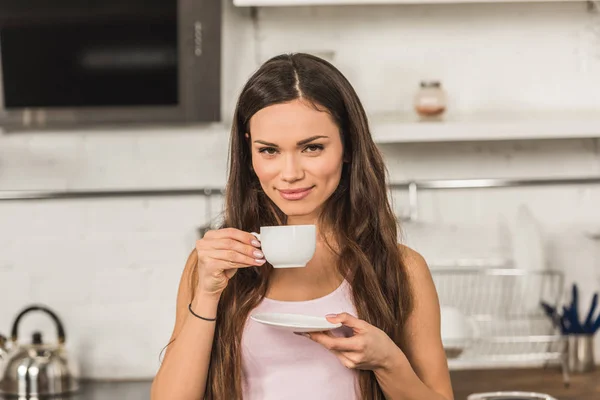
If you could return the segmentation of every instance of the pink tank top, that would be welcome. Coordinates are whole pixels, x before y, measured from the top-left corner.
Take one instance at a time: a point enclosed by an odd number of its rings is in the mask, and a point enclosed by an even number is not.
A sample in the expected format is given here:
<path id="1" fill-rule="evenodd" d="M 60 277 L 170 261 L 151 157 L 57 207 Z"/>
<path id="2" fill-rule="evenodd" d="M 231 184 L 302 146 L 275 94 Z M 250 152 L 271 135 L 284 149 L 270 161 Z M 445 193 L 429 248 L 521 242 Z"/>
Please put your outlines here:
<path id="1" fill-rule="evenodd" d="M 319 344 L 305 337 L 299 336 L 291 332 L 269 327 L 248 318 L 242 338 L 243 400 L 310 400 L 314 399 L 343 400 L 358 400 L 357 372 L 343 366 L 336 356 Z M 292 313 L 319 316 L 334 313 L 348 312 L 353 315 L 357 315 L 352 299 L 350 286 L 345 279 L 335 291 L 323 297 L 307 301 L 279 301 L 266 298 L 250 313 L 267 312 Z M 342 327 L 331 332 L 337 336 L 348 336 L 352 334 L 350 328 Z"/>

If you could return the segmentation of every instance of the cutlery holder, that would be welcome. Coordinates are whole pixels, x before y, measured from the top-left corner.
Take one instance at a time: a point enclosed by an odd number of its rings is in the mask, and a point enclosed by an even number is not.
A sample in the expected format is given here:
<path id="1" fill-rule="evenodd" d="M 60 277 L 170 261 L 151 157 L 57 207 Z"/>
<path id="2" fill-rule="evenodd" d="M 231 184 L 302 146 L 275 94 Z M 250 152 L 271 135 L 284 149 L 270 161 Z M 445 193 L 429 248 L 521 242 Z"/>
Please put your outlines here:
<path id="1" fill-rule="evenodd" d="M 594 335 L 568 335 L 567 346 L 567 362 L 569 370 L 574 373 L 584 373 L 593 371 L 595 367 L 594 358 Z"/>

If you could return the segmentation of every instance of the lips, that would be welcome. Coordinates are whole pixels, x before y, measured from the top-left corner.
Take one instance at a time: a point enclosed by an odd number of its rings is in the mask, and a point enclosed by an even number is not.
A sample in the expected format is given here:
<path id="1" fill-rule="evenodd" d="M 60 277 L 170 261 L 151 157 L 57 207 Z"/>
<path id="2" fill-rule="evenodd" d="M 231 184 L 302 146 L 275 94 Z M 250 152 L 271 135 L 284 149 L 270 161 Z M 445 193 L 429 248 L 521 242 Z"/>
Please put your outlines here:
<path id="1" fill-rule="evenodd" d="M 308 188 L 295 189 L 289 190 L 280 190 L 281 193 L 287 194 L 291 194 L 304 192 L 309 190 L 313 188 L 312 187 L 308 187 Z"/>
<path id="2" fill-rule="evenodd" d="M 287 200 L 300 200 L 308 196 L 314 187 L 313 185 L 312 187 L 295 189 L 281 190 L 279 190 L 281 197 Z"/>

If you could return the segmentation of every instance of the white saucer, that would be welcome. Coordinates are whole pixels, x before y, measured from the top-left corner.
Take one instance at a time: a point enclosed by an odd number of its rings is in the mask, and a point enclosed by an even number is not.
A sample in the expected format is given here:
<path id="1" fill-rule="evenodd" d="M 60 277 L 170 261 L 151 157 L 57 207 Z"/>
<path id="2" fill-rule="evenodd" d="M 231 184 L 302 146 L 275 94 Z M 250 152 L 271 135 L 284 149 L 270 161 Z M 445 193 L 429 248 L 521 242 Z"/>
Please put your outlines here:
<path id="1" fill-rule="evenodd" d="M 287 330 L 293 332 L 314 332 L 327 331 L 341 327 L 341 323 L 334 324 L 327 321 L 326 317 L 321 317 L 297 314 L 271 313 L 258 313 L 250 316 L 250 318 L 254 321 L 280 329 Z"/>

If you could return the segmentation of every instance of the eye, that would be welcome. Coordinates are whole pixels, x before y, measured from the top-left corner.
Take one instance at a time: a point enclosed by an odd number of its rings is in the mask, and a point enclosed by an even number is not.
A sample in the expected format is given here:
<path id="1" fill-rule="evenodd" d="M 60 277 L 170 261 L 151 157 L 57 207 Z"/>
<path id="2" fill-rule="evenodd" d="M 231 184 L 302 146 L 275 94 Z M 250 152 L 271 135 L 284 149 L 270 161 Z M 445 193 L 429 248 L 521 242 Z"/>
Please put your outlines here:
<path id="1" fill-rule="evenodd" d="M 324 146 L 320 144 L 310 144 L 305 147 L 305 151 L 308 150 L 307 152 L 312 153 L 314 153 L 320 151 L 324 149 Z"/>
<path id="2" fill-rule="evenodd" d="M 259 153 L 270 155 L 274 155 L 277 151 L 278 150 L 272 147 L 264 147 L 259 149 Z"/>

